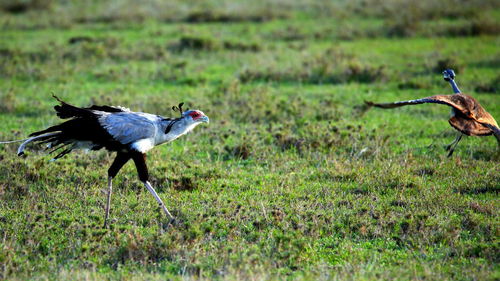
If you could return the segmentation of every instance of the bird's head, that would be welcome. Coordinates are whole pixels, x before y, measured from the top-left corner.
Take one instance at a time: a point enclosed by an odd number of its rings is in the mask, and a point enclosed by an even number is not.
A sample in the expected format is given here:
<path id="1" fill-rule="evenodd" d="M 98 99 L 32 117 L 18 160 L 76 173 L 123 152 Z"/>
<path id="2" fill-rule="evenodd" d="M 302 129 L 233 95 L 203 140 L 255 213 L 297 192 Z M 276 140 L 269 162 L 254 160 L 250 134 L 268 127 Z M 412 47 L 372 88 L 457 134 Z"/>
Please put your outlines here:
<path id="1" fill-rule="evenodd" d="M 182 113 L 182 117 L 189 122 L 191 122 L 195 124 L 204 123 L 209 123 L 209 119 L 202 111 L 198 110 L 188 110 Z"/>
<path id="2" fill-rule="evenodd" d="M 454 80 L 455 76 L 455 74 L 453 70 L 451 69 L 445 69 L 447 70 L 443 71 L 443 76 L 445 81 L 449 81 Z"/>
<path id="3" fill-rule="evenodd" d="M 209 123 L 209 118 L 202 111 L 198 110 L 189 110 L 183 111 L 182 107 L 185 103 L 181 103 L 177 106 L 173 106 L 172 109 L 175 111 L 180 112 L 181 116 L 181 119 L 183 119 L 193 124 L 205 123 Z"/>
<path id="4" fill-rule="evenodd" d="M 177 106 L 174 106 L 171 108 L 175 111 L 180 112 L 180 118 L 171 119 L 165 119 L 169 122 L 165 130 L 165 134 L 169 134 L 172 130 L 177 132 L 177 137 L 186 133 L 192 130 L 193 128 L 202 123 L 209 123 L 209 118 L 202 111 L 198 110 L 189 110 L 183 111 L 182 109 L 183 103 L 181 103 Z"/>

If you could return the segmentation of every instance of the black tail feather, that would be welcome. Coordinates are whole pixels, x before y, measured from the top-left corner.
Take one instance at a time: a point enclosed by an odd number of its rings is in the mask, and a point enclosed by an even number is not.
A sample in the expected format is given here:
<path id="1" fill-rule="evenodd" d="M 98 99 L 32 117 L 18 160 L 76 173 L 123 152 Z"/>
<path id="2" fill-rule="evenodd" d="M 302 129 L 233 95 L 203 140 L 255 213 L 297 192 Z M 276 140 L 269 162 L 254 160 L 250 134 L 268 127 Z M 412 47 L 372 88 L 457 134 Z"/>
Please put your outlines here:
<path id="1" fill-rule="evenodd" d="M 64 143 L 62 144 L 58 144 L 51 147 L 47 147 L 46 150 L 52 148 L 52 150 L 47 153 L 50 154 L 51 154 L 60 149 L 64 147 L 65 147 L 71 143 Z"/>
<path id="2" fill-rule="evenodd" d="M 55 132 L 60 131 L 62 130 L 61 125 L 63 124 L 59 124 L 59 125 L 52 126 L 46 129 L 39 131 L 31 133 L 29 136 L 30 137 L 36 136 L 51 132 Z"/>
<path id="3" fill-rule="evenodd" d="M 54 106 L 57 116 L 61 118 L 62 119 L 66 119 L 74 117 L 89 117 L 93 115 L 91 111 L 90 110 L 86 108 L 82 108 L 71 105 L 63 101 L 56 96 L 54 94 L 53 97 L 61 104 L 59 105 Z"/>
<path id="4" fill-rule="evenodd" d="M 86 109 L 100 111 L 108 112 L 112 113 L 119 112 L 123 112 L 124 110 L 123 108 L 111 106 L 104 105 L 104 106 L 93 105 L 90 107 L 84 109 Z"/>
<path id="5" fill-rule="evenodd" d="M 103 128 L 99 122 L 99 117 L 102 116 L 102 111 L 107 112 L 120 112 L 127 111 L 128 109 L 110 106 L 98 106 L 94 105 L 86 108 L 82 108 L 71 105 L 61 100 L 56 95 L 52 96 L 61 104 L 54 107 L 58 117 L 65 119 L 71 118 L 71 119 L 43 130 L 31 133 L 30 138 L 23 143 L 18 150 L 18 154 L 22 154 L 27 144 L 33 142 L 39 144 L 49 144 L 46 150 L 52 150 L 48 153 L 61 152 L 53 158 L 55 160 L 62 157 L 77 148 L 88 148 L 93 150 L 97 150 L 105 147 L 109 150 L 116 151 L 123 148 L 124 145 L 113 139 L 111 135 Z"/>
<path id="6" fill-rule="evenodd" d="M 52 160 L 56 160 L 64 156 L 72 151 L 72 150 L 73 149 L 69 148 L 67 149 L 66 149 L 58 154 L 58 155 L 53 158 Z"/>
<path id="7" fill-rule="evenodd" d="M 58 98 L 57 96 L 53 95 L 53 97 L 61 104 L 59 105 L 53 106 L 57 113 L 57 116 L 62 119 L 75 118 L 80 118 L 90 117 L 94 115 L 93 111 L 101 111 L 114 113 L 117 112 L 122 112 L 126 109 L 120 107 L 108 106 L 107 105 L 101 106 L 97 105 L 93 105 L 89 107 L 77 107 L 67 103 Z"/>

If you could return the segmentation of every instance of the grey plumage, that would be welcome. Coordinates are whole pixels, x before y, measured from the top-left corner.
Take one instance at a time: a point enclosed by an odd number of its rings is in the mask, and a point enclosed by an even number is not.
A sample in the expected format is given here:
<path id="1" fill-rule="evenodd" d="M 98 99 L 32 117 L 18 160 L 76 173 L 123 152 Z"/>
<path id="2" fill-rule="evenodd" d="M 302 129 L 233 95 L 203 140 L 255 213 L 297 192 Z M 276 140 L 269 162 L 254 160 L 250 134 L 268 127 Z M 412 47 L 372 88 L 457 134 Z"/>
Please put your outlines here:
<path id="1" fill-rule="evenodd" d="M 161 118 L 155 115 L 145 113 L 131 112 L 125 112 L 121 113 L 116 113 L 112 114 L 108 113 L 103 113 L 102 117 L 98 118 L 100 123 L 113 138 L 123 144 L 129 144 L 147 138 L 154 138 L 157 133 L 157 127 L 160 126 Z"/>

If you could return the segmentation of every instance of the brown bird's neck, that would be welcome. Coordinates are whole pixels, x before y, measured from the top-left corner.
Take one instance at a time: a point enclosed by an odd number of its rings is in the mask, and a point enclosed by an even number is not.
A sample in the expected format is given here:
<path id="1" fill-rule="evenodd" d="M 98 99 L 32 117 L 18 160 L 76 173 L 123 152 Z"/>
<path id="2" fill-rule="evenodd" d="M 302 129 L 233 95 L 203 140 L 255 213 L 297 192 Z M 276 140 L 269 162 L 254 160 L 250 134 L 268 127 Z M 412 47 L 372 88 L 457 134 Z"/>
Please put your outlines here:
<path id="1" fill-rule="evenodd" d="M 457 94 L 461 93 L 461 92 L 456 83 L 453 79 L 451 79 L 447 81 L 450 83 L 450 84 L 454 93 Z"/>

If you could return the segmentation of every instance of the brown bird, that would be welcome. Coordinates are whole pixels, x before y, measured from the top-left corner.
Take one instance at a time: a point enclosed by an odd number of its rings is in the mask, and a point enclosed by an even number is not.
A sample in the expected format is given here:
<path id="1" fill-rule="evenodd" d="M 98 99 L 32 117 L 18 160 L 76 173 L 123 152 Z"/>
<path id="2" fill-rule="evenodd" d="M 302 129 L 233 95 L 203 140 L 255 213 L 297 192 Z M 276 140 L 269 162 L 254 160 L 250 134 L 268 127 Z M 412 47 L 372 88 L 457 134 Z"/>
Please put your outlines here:
<path id="1" fill-rule="evenodd" d="M 394 108 L 407 105 L 413 105 L 427 103 L 434 103 L 447 105 L 452 107 L 450 120 L 448 120 L 451 126 L 460 132 L 460 135 L 456 138 L 454 142 L 447 146 L 448 154 L 448 158 L 452 155 L 455 148 L 463 134 L 469 136 L 484 136 L 495 135 L 500 146 L 500 129 L 495 119 L 472 97 L 461 93 L 454 81 L 454 74 L 452 70 L 446 70 L 443 72 L 445 81 L 450 82 L 455 93 L 452 95 L 437 95 L 414 100 L 401 101 L 390 103 L 375 103 L 368 101 L 364 102 L 369 106 L 373 106 L 381 108 Z"/>

